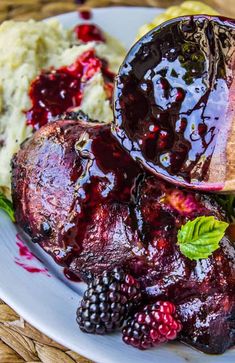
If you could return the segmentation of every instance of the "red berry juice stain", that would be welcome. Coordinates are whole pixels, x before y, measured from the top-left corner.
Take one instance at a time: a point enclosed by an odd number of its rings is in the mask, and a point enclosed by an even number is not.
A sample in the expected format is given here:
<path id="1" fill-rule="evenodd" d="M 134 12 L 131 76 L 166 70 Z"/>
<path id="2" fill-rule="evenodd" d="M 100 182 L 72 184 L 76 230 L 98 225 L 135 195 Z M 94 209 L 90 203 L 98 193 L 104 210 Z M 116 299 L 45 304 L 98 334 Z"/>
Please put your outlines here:
<path id="1" fill-rule="evenodd" d="M 95 41 L 96 42 L 100 42 L 105 43 L 106 41 L 105 36 L 103 32 L 97 25 L 93 24 L 89 24 L 85 23 L 86 24 L 81 24 L 77 25 L 74 29 L 75 34 L 77 39 L 84 43 Z"/>
<path id="2" fill-rule="evenodd" d="M 69 280 L 73 282 L 81 282 L 81 279 L 73 272 L 67 268 L 64 268 L 63 272 L 65 277 Z"/>
<path id="3" fill-rule="evenodd" d="M 28 248 L 28 247 L 23 244 L 23 241 L 21 241 L 19 235 L 15 236 L 17 237 L 17 241 L 16 243 L 19 249 L 19 255 L 24 258 L 28 260 L 34 260 L 32 259 L 36 258 L 33 254 Z"/>
<path id="4" fill-rule="evenodd" d="M 16 245 L 18 246 L 19 250 L 19 257 L 15 257 L 15 263 L 19 266 L 20 266 L 25 270 L 31 273 L 41 273 L 49 277 L 50 277 L 50 275 L 47 268 L 43 268 L 39 267 L 33 265 L 33 263 L 37 263 L 41 261 L 28 249 L 28 248 L 24 243 L 19 234 L 17 234 L 16 237 Z M 30 264 L 29 261 L 33 261 Z"/>
<path id="5" fill-rule="evenodd" d="M 31 125 L 36 130 L 51 121 L 55 117 L 61 115 L 72 108 L 80 106 L 83 96 L 84 86 L 93 76 L 99 72 L 102 72 L 104 78 L 106 87 L 112 87 L 115 75 L 111 72 L 109 70 L 105 61 L 97 57 L 94 50 L 90 50 L 83 53 L 73 64 L 56 69 L 52 69 L 48 71 L 42 71 L 40 75 L 33 81 L 30 87 L 29 94 L 32 105 L 31 109 L 26 112 L 27 125 Z M 107 98 L 110 93 L 107 93 Z"/>
<path id="6" fill-rule="evenodd" d="M 41 273 L 45 274 L 49 277 L 51 276 L 47 273 L 46 273 L 46 269 L 42 269 L 35 267 L 29 266 L 21 262 L 17 261 L 17 258 L 15 262 L 18 266 L 20 266 L 27 271 L 31 273 Z"/>

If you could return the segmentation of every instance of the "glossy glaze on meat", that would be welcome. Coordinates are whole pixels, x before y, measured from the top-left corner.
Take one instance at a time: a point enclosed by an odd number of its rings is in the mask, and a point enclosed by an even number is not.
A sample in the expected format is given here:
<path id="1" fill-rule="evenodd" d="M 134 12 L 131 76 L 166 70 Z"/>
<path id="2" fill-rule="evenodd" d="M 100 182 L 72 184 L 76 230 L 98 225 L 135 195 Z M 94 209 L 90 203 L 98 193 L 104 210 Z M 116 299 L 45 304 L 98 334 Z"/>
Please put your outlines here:
<path id="1" fill-rule="evenodd" d="M 186 343 L 209 354 L 220 354 L 235 343 L 235 301 L 234 290 L 230 292 L 218 293 L 218 292 L 208 295 L 193 296 L 179 303 L 177 307 L 177 311 L 183 324 L 184 328 L 181 333 L 180 339 Z"/>
<path id="2" fill-rule="evenodd" d="M 48 124 L 35 133 L 33 137 L 25 142 L 20 150 L 15 156 L 12 163 L 13 177 L 12 182 L 13 198 L 17 223 L 37 242 L 61 264 L 74 273 L 85 279 L 90 273 L 99 274 L 104 270 L 120 266 L 127 268 L 137 277 L 140 282 L 147 301 L 163 298 L 169 299 L 176 303 L 183 326 L 181 340 L 203 351 L 211 353 L 221 353 L 235 342 L 233 326 L 235 319 L 234 309 L 235 277 L 235 247 L 226 236 L 222 239 L 220 248 L 208 260 L 192 261 L 182 255 L 177 245 L 177 230 L 187 221 L 201 215 L 212 215 L 219 219 L 224 219 L 224 214 L 212 197 L 198 193 L 182 190 L 145 173 L 121 148 L 111 134 L 109 125 L 93 123 L 79 116 L 71 115 L 71 120 L 65 119 Z M 218 301 L 226 301 L 226 306 L 221 307 Z M 215 333 L 214 315 L 218 324 Z M 207 327 L 203 322 L 208 313 Z M 200 314 L 195 308 L 200 305 Z"/>
<path id="3" fill-rule="evenodd" d="M 102 124 L 92 123 L 81 118 L 77 120 L 62 120 L 49 124 L 36 132 L 32 138 L 24 142 L 20 151 L 14 158 L 12 163 L 13 171 L 12 185 L 13 199 L 17 221 L 24 230 L 32 236 L 34 242 L 40 243 L 43 248 L 52 255 L 57 262 L 67 267 L 76 256 L 80 256 L 84 263 L 89 264 L 99 272 L 104 268 L 104 264 L 99 268 L 101 256 L 107 246 L 107 254 L 111 256 L 105 261 L 112 266 L 113 259 L 126 259 L 130 239 L 134 244 L 135 234 L 129 221 L 129 209 L 128 202 L 130 201 L 132 188 L 140 171 L 138 167 L 111 136 L 110 127 Z M 89 244 L 93 244 L 97 251 L 93 251 L 88 255 Z M 110 218 L 114 214 L 114 219 Z"/>
<path id="4" fill-rule="evenodd" d="M 148 177 L 142 183 L 138 190 L 136 213 L 142 242 L 145 247 L 145 262 L 142 262 L 142 270 L 137 271 L 137 275 L 146 293 L 146 297 L 151 301 L 157 298 L 166 298 L 175 302 L 178 307 L 179 316 L 183 324 L 183 331 L 179 339 L 207 353 L 217 354 L 223 352 L 235 343 L 235 247 L 226 235 L 220 243 L 220 248 L 207 259 L 192 261 L 182 255 L 177 245 L 177 229 L 188 220 L 201 215 L 213 215 L 218 219 L 223 219 L 223 213 L 211 197 L 201 194 L 178 189 L 153 177 Z"/>

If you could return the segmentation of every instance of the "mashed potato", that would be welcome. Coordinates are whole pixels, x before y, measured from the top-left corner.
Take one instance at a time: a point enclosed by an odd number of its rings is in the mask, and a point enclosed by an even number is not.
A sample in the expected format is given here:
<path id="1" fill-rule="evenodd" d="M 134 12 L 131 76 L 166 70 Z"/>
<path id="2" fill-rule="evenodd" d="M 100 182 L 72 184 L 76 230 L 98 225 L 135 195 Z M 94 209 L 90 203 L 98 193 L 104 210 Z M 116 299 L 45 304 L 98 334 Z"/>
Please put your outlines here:
<path id="1" fill-rule="evenodd" d="M 29 136 L 32 134 L 32 128 L 26 125 L 24 111 L 31 108 L 31 103 L 28 93 L 31 82 L 39 74 L 42 69 L 48 69 L 52 66 L 56 68 L 73 63 L 78 56 L 88 49 L 94 48 L 97 55 L 107 60 L 110 68 L 113 72 L 117 72 L 119 66 L 125 54 L 125 49 L 115 40 L 107 35 L 106 38 L 106 43 L 98 43 L 92 42 L 85 44 L 77 44 L 70 30 L 65 30 L 58 22 L 53 20 L 46 23 L 33 21 L 25 22 L 16 22 L 10 21 L 3 23 L 0 27 L 0 143 L 0 189 L 9 196 L 10 192 L 10 162 L 13 154 L 19 149 L 19 145 Z M 112 111 L 104 89 L 104 81 L 101 73 L 97 73 L 94 77 L 89 80 L 84 90 L 84 96 L 80 108 L 92 118 L 108 122 L 112 121 Z"/>

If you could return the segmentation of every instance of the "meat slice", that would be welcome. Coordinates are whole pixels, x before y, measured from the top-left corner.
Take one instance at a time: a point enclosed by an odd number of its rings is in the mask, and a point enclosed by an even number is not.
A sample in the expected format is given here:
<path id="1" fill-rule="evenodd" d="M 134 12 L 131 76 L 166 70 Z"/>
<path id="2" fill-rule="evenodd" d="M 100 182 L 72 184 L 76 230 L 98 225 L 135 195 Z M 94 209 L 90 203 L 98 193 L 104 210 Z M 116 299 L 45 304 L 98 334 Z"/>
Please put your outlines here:
<path id="1" fill-rule="evenodd" d="M 223 211 L 219 207 L 217 203 L 209 196 L 176 188 L 167 183 L 160 181 L 153 177 L 146 177 L 139 187 L 136 199 L 136 213 L 142 242 L 145 246 L 145 256 L 147 261 L 148 273 L 144 272 L 143 277 L 140 278 L 149 296 L 168 297 L 172 298 L 176 301 L 193 294 L 206 294 L 217 291 L 226 291 L 231 288 L 235 289 L 235 251 L 234 246 L 225 235 L 220 244 L 221 248 L 214 252 L 209 258 L 196 261 L 192 261 L 182 255 L 177 244 L 177 232 L 180 227 L 188 221 L 202 215 L 208 216 L 212 215 L 219 219 L 224 219 Z"/>
<path id="2" fill-rule="evenodd" d="M 132 253 L 128 242 L 135 243 L 135 233 L 128 221 L 129 208 L 128 204 L 130 200 L 132 188 L 139 173 L 140 169 L 121 148 L 111 135 L 109 125 L 88 122 L 80 113 L 75 120 L 60 120 L 43 127 L 22 145 L 21 149 L 14 157 L 12 163 L 12 195 L 17 223 L 31 236 L 34 242 L 38 242 L 59 263 L 68 267 L 74 259 L 80 256 L 79 271 L 83 269 L 82 263 L 92 266 L 97 273 L 106 266 L 127 258 Z M 103 265 L 95 262 L 100 260 L 103 253 Z M 127 254 L 127 245 L 130 250 Z M 112 258 L 110 251 L 114 254 Z M 71 118 L 77 115 L 72 114 Z"/>
<path id="3" fill-rule="evenodd" d="M 128 204 L 114 203 L 98 205 L 92 215 L 92 220 L 89 224 L 83 237 L 82 247 L 83 247 L 79 255 L 74 257 L 70 265 L 70 269 L 75 273 L 79 273 L 79 276 L 86 280 L 90 273 L 98 275 L 105 270 L 112 270 L 114 266 L 121 266 L 134 258 L 132 250 L 138 243 L 138 235 L 132 225 L 129 208 Z"/>
<path id="4" fill-rule="evenodd" d="M 177 311 L 183 325 L 183 329 L 180 337 L 181 341 L 189 344 L 206 353 L 217 354 L 221 354 L 228 348 L 231 346 L 231 342 L 235 342 L 235 298 L 234 294 L 226 294 L 216 293 L 211 295 L 199 297 L 196 296 L 184 301 L 178 305 Z"/>

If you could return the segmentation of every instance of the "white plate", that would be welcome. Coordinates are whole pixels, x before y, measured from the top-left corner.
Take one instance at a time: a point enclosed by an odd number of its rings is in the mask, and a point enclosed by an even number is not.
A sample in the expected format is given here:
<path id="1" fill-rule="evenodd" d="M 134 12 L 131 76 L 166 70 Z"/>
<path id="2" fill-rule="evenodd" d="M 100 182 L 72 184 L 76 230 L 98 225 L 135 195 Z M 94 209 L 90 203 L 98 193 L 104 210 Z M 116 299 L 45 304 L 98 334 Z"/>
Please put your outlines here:
<path id="1" fill-rule="evenodd" d="M 223 355 L 218 357 L 205 355 L 179 343 L 168 344 L 157 349 L 141 352 L 122 343 L 120 333 L 102 337 L 83 334 L 79 330 L 75 320 L 76 310 L 85 285 L 78 283 L 70 283 L 63 275 L 62 271 L 38 246 L 25 242 L 29 248 L 42 262 L 33 257 L 29 253 L 24 256 L 19 256 L 19 242 L 16 237 L 17 230 L 4 213 L 0 211 L 0 297 L 30 323 L 51 338 L 86 357 L 100 363 L 143 363 L 147 362 L 180 363 L 186 362 L 195 363 L 230 363 L 235 362 L 235 349 L 230 350 Z M 138 29 L 142 24 L 150 21 L 161 9 L 139 8 L 112 8 L 110 9 L 98 9 L 94 11 L 94 22 L 101 26 L 104 30 L 117 37 L 127 46 L 131 45 Z M 78 23 L 78 17 L 76 13 L 58 16 L 58 19 L 66 26 L 70 27 Z M 28 273 L 27 269 L 32 269 L 32 266 L 42 270 L 41 272 Z M 45 267 L 49 270 L 46 273 Z"/>

